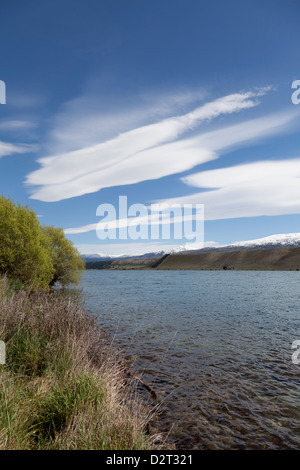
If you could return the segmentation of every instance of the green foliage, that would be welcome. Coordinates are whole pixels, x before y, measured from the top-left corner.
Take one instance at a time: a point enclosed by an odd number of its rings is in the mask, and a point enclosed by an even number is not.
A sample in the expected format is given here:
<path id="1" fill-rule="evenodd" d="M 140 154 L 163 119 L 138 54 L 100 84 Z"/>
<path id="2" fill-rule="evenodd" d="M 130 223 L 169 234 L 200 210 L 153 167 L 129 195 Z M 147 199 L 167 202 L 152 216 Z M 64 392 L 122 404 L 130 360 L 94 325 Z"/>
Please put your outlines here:
<path id="1" fill-rule="evenodd" d="M 119 356 L 112 353 L 110 342 L 97 327 L 96 320 L 90 316 L 82 309 L 80 297 L 68 297 L 66 293 L 39 291 L 16 291 L 11 295 L 8 278 L 0 278 L 0 301 L 1 305 L 0 326 L 0 337 L 6 344 L 6 364 L 0 366 L 0 450 L 117 450 L 151 449 L 152 445 L 150 440 L 144 432 L 148 411 L 124 384 L 123 366 L 119 364 Z"/>
<path id="2" fill-rule="evenodd" d="M 50 284 L 52 285 L 59 281 L 63 286 L 71 283 L 78 284 L 81 272 L 85 266 L 83 259 L 77 249 L 73 246 L 72 242 L 65 237 L 63 229 L 45 225 L 44 230 L 51 242 L 52 253 L 54 269 L 54 274 Z"/>
<path id="3" fill-rule="evenodd" d="M 27 286 L 23 283 L 15 279 L 9 279 L 8 285 L 8 289 L 12 294 L 15 292 L 19 292 L 17 291 L 24 290 L 26 287 Z"/>
<path id="4" fill-rule="evenodd" d="M 0 199 L 0 273 L 6 273 L 9 277 L 34 287 L 47 287 L 53 276 L 53 265 L 50 241 L 42 229 L 34 211 L 19 204 L 15 204 L 3 196 Z"/>
<path id="5" fill-rule="evenodd" d="M 41 287 L 46 288 L 58 281 L 63 285 L 71 283 L 78 284 L 80 271 L 84 269 L 84 263 L 79 253 L 70 241 L 66 239 L 62 228 L 42 227 L 34 212 L 28 207 L 24 207 L 2 196 L 0 196 L 0 274 L 5 274 L 16 283 L 16 286 L 25 285 L 35 288 Z"/>
<path id="6" fill-rule="evenodd" d="M 67 377 L 65 381 L 50 388 L 44 396 L 40 398 L 38 407 L 35 419 L 31 427 L 36 439 L 42 448 L 48 440 L 53 441 L 55 437 L 66 425 L 71 416 L 79 412 L 84 409 L 93 408 L 97 411 L 101 406 L 105 406 L 105 392 L 99 386 L 92 374 L 84 373 L 79 373 L 72 377 Z M 98 418 L 101 416 L 99 412 Z"/>
<path id="7" fill-rule="evenodd" d="M 46 368 L 47 366 L 47 341 L 39 331 L 33 332 L 21 328 L 13 334 L 11 338 L 5 338 L 8 345 L 7 349 L 9 353 L 7 360 L 8 367 L 16 374 L 23 374 L 29 376 L 41 376 Z"/>

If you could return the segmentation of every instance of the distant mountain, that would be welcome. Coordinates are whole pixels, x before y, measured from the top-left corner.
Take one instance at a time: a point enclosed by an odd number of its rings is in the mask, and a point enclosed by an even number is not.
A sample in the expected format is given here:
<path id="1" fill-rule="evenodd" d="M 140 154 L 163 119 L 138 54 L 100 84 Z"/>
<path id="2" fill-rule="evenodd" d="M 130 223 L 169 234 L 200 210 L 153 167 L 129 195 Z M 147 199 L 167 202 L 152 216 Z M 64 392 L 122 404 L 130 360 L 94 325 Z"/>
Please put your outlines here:
<path id="1" fill-rule="evenodd" d="M 89 261 L 107 261 L 112 260 L 117 258 L 118 259 L 122 257 L 122 255 L 116 257 L 114 256 L 109 256 L 104 254 L 98 253 L 94 254 L 83 254 L 82 257 L 86 262 Z"/>
<path id="2" fill-rule="evenodd" d="M 158 252 L 153 252 L 147 253 L 140 255 L 116 255 L 110 256 L 99 253 L 99 254 L 82 255 L 83 259 L 87 262 L 106 261 L 130 260 L 140 260 L 140 261 L 153 259 L 154 260 L 160 258 L 165 255 L 165 251 L 162 251 Z"/>
<path id="3" fill-rule="evenodd" d="M 241 250 L 251 250 L 266 249 L 288 247 L 300 247 L 300 233 L 290 233 L 288 234 L 278 234 L 269 236 L 262 238 L 251 240 L 236 242 L 232 244 L 227 245 L 223 245 L 216 247 L 207 247 L 202 249 L 194 250 L 190 250 L 182 252 L 184 254 L 192 254 L 210 252 L 221 252 Z"/>
<path id="4" fill-rule="evenodd" d="M 163 251 L 146 253 L 141 255 L 128 255 L 124 254 L 120 255 L 107 255 L 100 253 L 85 255 L 81 255 L 86 262 L 94 262 L 98 261 L 103 262 L 109 261 L 128 260 L 142 261 L 146 260 L 157 259 L 167 254 L 192 254 L 212 252 L 222 252 L 240 250 L 250 250 L 267 249 L 285 247 L 300 247 L 300 233 L 290 233 L 288 234 L 279 234 L 257 239 L 237 242 L 227 245 L 223 245 L 215 247 L 207 247 L 195 250 L 187 250 L 182 246 L 174 248 L 167 252 Z"/>
<path id="5" fill-rule="evenodd" d="M 157 264 L 156 269 L 161 270 L 245 270 L 292 271 L 300 271 L 300 247 L 283 246 L 275 248 L 273 247 L 254 249 L 240 249 L 236 248 L 232 251 L 228 250 L 208 252 L 188 253 L 172 254 L 163 259 Z"/>
<path id="6" fill-rule="evenodd" d="M 258 239 L 238 242 L 235 243 L 231 246 L 240 247 L 247 247 L 245 248 L 254 247 L 257 249 L 259 247 L 265 248 L 272 247 L 272 248 L 279 247 L 295 247 L 300 246 L 300 233 L 291 233 L 289 234 L 281 234 L 273 235 L 266 237 Z"/>

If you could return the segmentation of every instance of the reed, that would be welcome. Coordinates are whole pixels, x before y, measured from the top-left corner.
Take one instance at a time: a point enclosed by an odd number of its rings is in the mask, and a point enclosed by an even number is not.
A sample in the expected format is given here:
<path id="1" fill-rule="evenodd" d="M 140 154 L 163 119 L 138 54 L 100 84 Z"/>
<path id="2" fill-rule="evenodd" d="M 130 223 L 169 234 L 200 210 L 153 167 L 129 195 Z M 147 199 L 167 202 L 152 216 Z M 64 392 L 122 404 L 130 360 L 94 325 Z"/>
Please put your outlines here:
<path id="1" fill-rule="evenodd" d="M 124 379 L 124 373 L 119 355 L 111 346 L 110 341 L 98 326 L 94 318 L 87 314 L 81 304 L 80 294 L 73 292 L 68 295 L 61 292 L 28 291 L 20 289 L 5 278 L 0 278 L 0 339 L 6 342 L 6 365 L 0 365 L 0 449 L 54 449 L 141 450 L 154 448 L 153 439 L 145 433 L 149 416 L 148 410 Z"/>

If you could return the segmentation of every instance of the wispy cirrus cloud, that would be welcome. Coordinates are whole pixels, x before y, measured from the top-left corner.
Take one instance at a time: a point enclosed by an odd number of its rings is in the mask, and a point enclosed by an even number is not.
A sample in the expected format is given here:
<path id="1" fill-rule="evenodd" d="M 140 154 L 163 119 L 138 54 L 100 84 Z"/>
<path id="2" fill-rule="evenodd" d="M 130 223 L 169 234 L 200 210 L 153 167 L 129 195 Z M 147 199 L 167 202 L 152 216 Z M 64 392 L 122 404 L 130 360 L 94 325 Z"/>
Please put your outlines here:
<path id="1" fill-rule="evenodd" d="M 14 144 L 0 141 L 0 158 L 14 154 L 21 154 L 30 152 L 35 150 L 37 148 L 33 145 L 22 144 L 18 145 Z"/>
<path id="2" fill-rule="evenodd" d="M 41 168 L 29 174 L 26 179 L 26 183 L 32 187 L 39 187 L 32 192 L 31 198 L 47 202 L 56 201 L 94 192 L 107 187 L 132 184 L 147 180 L 160 178 L 168 175 L 185 171 L 217 157 L 214 150 L 207 145 L 208 134 L 201 144 L 201 137 L 178 140 L 185 133 L 195 129 L 202 122 L 224 115 L 250 108 L 258 104 L 258 99 L 265 91 L 260 90 L 256 92 L 238 93 L 229 95 L 203 105 L 186 114 L 168 118 L 156 123 L 132 129 L 102 143 L 77 150 L 39 159 Z M 245 136 L 237 140 L 245 140 Z"/>
<path id="3" fill-rule="evenodd" d="M 32 129 L 36 127 L 36 124 L 30 121 L 20 120 L 10 120 L 6 121 L 1 121 L 0 124 L 0 131 L 15 131 Z"/>
<path id="4" fill-rule="evenodd" d="M 259 162 L 197 173 L 181 178 L 182 182 L 192 187 L 201 188 L 202 192 L 194 193 L 188 196 L 162 200 L 155 202 L 173 204 L 205 204 L 205 220 L 229 218 L 291 213 L 297 213 L 298 209 L 277 203 L 280 193 L 281 187 L 286 185 L 285 198 L 289 201 L 288 187 L 291 179 L 278 183 L 278 179 L 287 174 L 290 179 L 293 175 L 296 188 L 298 184 L 297 175 L 294 171 L 297 167 L 297 159 Z M 245 145 L 253 140 L 256 142 L 261 139 L 290 130 L 299 119 L 299 111 L 291 110 L 254 119 L 238 124 L 226 127 L 175 143 L 175 147 L 180 144 L 183 149 L 188 147 L 193 149 L 210 148 L 213 155 L 217 156 L 233 148 Z M 84 233 L 96 230 L 97 223 L 65 229 L 67 234 L 75 234 Z M 253 198 L 255 199 L 259 185 L 261 193 L 260 199 L 254 203 Z M 268 193 L 269 188 L 276 193 L 276 197 L 270 199 Z M 119 218 L 114 224 L 124 223 Z M 163 153 L 164 146 L 160 146 L 159 151 Z M 209 188 L 210 192 L 204 191 Z"/>
<path id="5" fill-rule="evenodd" d="M 192 204 L 201 203 L 205 205 L 205 220 L 228 219 L 246 217 L 269 216 L 295 214 L 300 214 L 300 158 L 289 159 L 268 161 L 261 161 L 208 171 L 201 172 L 182 178 L 183 182 L 192 187 L 201 188 L 202 190 L 187 196 L 169 199 L 160 202 L 171 204 L 179 203 L 184 204 Z"/>
<path id="6" fill-rule="evenodd" d="M 64 103 L 58 113 L 53 116 L 52 123 L 45 145 L 48 154 L 60 154 L 88 147 L 109 140 L 122 133 L 176 115 L 184 114 L 184 110 L 189 106 L 199 106 L 207 94 L 201 89 L 160 92 L 137 93 L 134 100 L 125 97 L 103 96 L 92 86 L 92 90 L 88 89 L 82 95 Z"/>
<path id="7" fill-rule="evenodd" d="M 191 214 L 187 215 L 183 213 L 180 206 L 178 206 L 177 216 L 175 207 L 173 213 L 171 208 L 167 207 L 165 209 L 159 205 L 153 204 L 151 212 L 150 211 L 145 215 L 134 216 L 121 219 L 116 219 L 109 221 L 95 223 L 79 227 L 69 228 L 64 230 L 65 234 L 75 234 L 86 233 L 91 231 L 100 230 L 105 231 L 129 227 L 146 226 L 150 228 L 154 226 L 158 226 L 174 224 L 182 225 L 184 223 L 196 220 L 195 214 Z"/>

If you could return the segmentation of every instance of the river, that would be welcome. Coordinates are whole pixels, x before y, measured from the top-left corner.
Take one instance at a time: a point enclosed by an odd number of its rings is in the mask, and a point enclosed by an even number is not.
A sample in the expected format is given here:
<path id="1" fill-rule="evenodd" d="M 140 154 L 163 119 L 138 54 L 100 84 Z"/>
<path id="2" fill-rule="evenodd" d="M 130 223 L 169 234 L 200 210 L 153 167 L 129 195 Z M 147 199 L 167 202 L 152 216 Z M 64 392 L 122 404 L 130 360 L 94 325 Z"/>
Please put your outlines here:
<path id="1" fill-rule="evenodd" d="M 157 391 L 161 412 L 161 419 L 166 430 L 170 430 L 171 437 L 180 449 L 300 449 L 300 365 L 292 362 L 292 342 L 300 339 L 300 272 L 208 271 L 114 271 L 85 271 L 82 283 L 87 308 L 98 317 L 100 325 L 109 330 L 117 347 L 121 348 L 132 369 Z"/>

